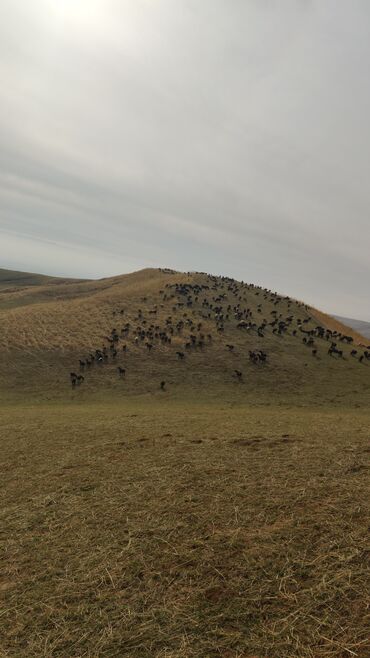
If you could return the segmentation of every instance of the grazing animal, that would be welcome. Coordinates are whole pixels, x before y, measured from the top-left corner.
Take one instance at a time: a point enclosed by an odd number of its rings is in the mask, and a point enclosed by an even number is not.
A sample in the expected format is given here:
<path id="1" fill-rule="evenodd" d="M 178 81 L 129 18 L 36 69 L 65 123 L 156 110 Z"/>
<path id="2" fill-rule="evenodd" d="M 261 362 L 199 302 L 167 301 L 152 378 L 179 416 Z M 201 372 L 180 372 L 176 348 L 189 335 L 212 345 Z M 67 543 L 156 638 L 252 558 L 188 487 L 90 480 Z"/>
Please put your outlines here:
<path id="1" fill-rule="evenodd" d="M 165 381 L 161 381 L 160 384 L 160 388 L 163 392 L 165 389 L 166 382 Z"/>
<path id="2" fill-rule="evenodd" d="M 125 374 L 126 370 L 123 368 L 119 366 L 117 369 L 118 374 L 121 378 L 121 376 L 125 376 Z"/>
<path id="3" fill-rule="evenodd" d="M 238 381 L 241 381 L 243 376 L 241 371 L 239 370 L 234 370 L 235 375 Z"/>
<path id="4" fill-rule="evenodd" d="M 328 353 L 331 357 L 332 356 L 337 353 L 338 357 L 343 357 L 343 351 L 336 348 L 334 344 L 332 344 L 330 348 L 328 349 Z"/>
<path id="5" fill-rule="evenodd" d="M 177 357 L 178 355 L 179 360 L 181 360 L 185 358 L 185 354 L 182 352 L 178 352 L 180 351 L 176 352 Z"/>
<path id="6" fill-rule="evenodd" d="M 263 351 L 262 350 L 256 351 L 251 351 L 250 349 L 249 354 L 249 358 L 252 363 L 256 364 L 259 362 L 266 362 L 267 358 L 267 354 Z"/>

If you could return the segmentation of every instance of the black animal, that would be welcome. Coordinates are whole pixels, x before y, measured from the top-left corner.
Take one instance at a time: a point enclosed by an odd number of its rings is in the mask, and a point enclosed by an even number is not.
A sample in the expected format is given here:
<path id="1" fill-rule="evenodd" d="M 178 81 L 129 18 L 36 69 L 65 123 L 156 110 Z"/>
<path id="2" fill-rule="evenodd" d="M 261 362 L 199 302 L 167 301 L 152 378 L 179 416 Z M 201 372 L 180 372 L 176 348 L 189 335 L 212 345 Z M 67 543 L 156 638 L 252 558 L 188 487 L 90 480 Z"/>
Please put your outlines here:
<path id="1" fill-rule="evenodd" d="M 165 389 L 166 382 L 165 381 L 161 381 L 160 384 L 160 388 L 163 392 Z"/>
<path id="2" fill-rule="evenodd" d="M 121 376 L 125 376 L 125 374 L 126 370 L 123 368 L 119 366 L 117 369 L 118 374 L 121 378 Z"/>
<path id="3" fill-rule="evenodd" d="M 336 348 L 335 345 L 332 344 L 330 348 L 328 349 L 328 353 L 330 356 L 337 355 L 341 358 L 343 357 L 343 351 Z"/>
<path id="4" fill-rule="evenodd" d="M 252 363 L 256 364 L 260 362 L 264 362 L 263 363 L 267 361 L 267 355 L 264 351 L 260 350 L 256 351 L 251 351 L 250 349 L 249 354 L 249 358 Z"/>

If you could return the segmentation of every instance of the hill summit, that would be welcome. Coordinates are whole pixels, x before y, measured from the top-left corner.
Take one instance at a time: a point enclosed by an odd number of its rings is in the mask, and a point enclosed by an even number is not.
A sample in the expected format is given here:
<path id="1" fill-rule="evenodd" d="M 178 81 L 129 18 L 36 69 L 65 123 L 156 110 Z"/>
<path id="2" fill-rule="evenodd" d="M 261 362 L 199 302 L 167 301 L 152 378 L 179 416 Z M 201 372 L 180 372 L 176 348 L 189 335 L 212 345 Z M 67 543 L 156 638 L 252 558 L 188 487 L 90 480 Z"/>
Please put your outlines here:
<path id="1" fill-rule="evenodd" d="M 100 280 L 33 279 L 31 285 L 9 286 L 0 291 L 1 390 L 4 397 L 26 395 L 53 399 L 68 396 L 76 398 L 135 395 L 171 397 L 178 399 L 201 396 L 223 399 L 266 403 L 272 395 L 283 402 L 292 397 L 319 402 L 348 400 L 353 395 L 367 394 L 370 353 L 365 337 L 304 303 L 265 288 L 226 277 L 197 272 L 182 273 L 163 268 L 142 270 L 134 273 Z"/>

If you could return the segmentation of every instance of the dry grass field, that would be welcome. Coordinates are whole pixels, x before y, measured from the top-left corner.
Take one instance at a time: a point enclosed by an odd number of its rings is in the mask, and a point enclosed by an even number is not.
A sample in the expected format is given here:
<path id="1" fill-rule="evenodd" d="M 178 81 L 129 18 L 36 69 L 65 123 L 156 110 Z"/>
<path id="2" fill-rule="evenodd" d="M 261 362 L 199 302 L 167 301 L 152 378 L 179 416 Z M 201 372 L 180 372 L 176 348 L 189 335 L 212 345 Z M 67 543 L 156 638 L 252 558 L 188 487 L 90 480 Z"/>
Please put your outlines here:
<path id="1" fill-rule="evenodd" d="M 331 321 L 298 303 L 245 287 L 235 294 L 218 278 L 217 289 L 204 289 L 188 308 L 170 287 L 174 284 L 213 285 L 206 275 L 149 270 L 108 280 L 79 282 L 57 281 L 0 292 L 0 386 L 1 504 L 0 539 L 0 657 L 5 658 L 343 658 L 369 656 L 368 541 L 369 515 L 369 361 L 360 362 L 362 337 L 340 328 L 354 339 L 352 344 L 339 343 L 343 356 L 328 356 L 328 341 L 315 337 L 316 355 L 303 341 L 298 318 L 307 330 Z M 255 331 L 240 329 L 232 312 L 221 333 L 204 300 L 214 305 L 248 307 L 254 320 L 294 316 L 287 330 L 278 335 L 269 324 L 260 338 Z M 173 333 L 171 345 L 154 338 L 151 352 L 137 338 L 137 325 L 165 327 L 170 314 L 174 325 L 181 320 L 203 325 L 194 333 L 213 336 L 200 347 L 184 349 L 191 328 Z M 117 341 L 117 354 L 103 363 L 79 368 L 79 361 L 101 347 L 113 328 L 119 329 L 129 321 L 132 330 Z M 250 362 L 249 349 L 266 351 L 266 363 Z M 69 372 L 83 373 L 84 383 L 72 387 Z M 124 378 L 117 375 L 117 366 L 127 369 Z M 240 382 L 235 375 L 235 368 L 243 372 Z M 183 360 L 175 355 L 180 349 L 186 354 Z"/>

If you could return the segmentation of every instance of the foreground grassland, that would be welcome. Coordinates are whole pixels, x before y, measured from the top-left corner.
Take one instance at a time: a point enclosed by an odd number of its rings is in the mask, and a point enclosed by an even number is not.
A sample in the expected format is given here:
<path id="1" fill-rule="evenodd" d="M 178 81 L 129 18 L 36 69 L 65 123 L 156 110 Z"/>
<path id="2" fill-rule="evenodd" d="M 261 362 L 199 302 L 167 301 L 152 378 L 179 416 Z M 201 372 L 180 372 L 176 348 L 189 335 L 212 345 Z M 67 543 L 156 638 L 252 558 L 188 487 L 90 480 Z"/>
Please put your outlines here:
<path id="1" fill-rule="evenodd" d="M 368 523 L 368 470 L 370 413 L 363 408 L 298 407 L 176 401 L 165 396 L 150 400 L 93 403 L 78 401 L 2 406 L 0 413 L 1 476 L 0 655 L 4 657 L 131 658 L 310 658 L 368 656 L 370 648 L 365 639 L 369 624 L 365 567 Z"/>

